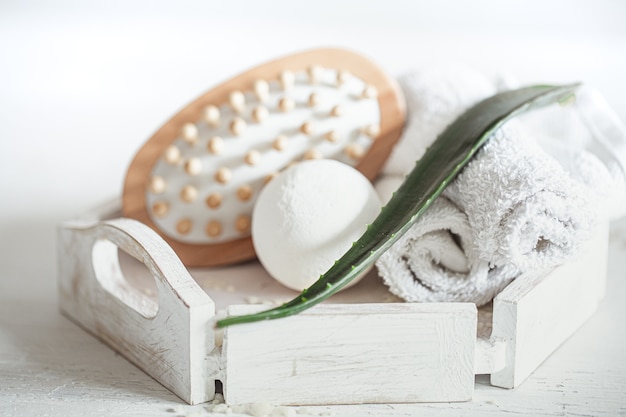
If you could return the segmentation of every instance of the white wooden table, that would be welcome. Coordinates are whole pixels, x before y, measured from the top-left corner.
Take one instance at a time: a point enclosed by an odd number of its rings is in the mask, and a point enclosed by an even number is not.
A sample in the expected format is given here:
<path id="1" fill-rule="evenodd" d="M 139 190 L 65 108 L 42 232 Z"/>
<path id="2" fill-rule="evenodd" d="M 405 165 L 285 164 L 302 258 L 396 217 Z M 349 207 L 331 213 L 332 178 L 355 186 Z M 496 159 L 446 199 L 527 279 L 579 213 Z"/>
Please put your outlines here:
<path id="1" fill-rule="evenodd" d="M 191 416 L 221 415 L 217 413 L 211 414 L 209 405 L 188 406 L 140 370 L 61 315 L 57 305 L 55 257 L 55 219 L 0 223 L 1 254 L 0 291 L 0 416 L 98 416 L 102 415 Z M 490 386 L 487 379 L 477 378 L 474 399 L 467 403 L 373 405 L 291 408 L 286 412 L 301 415 L 363 416 L 494 415 L 626 415 L 626 331 L 623 323 L 626 316 L 626 219 L 612 226 L 607 296 L 596 315 L 547 360 L 523 385 L 512 391 Z"/>

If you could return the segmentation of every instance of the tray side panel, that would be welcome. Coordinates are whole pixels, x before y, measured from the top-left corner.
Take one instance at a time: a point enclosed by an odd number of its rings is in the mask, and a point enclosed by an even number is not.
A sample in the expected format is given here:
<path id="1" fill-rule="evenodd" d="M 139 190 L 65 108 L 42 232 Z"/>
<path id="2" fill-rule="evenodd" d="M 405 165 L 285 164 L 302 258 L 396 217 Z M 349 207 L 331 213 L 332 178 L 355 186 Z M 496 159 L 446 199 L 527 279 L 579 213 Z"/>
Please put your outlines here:
<path id="1" fill-rule="evenodd" d="M 605 292 L 608 246 L 608 224 L 604 224 L 578 259 L 558 267 L 548 273 L 536 273 L 520 276 L 494 299 L 493 324 L 492 340 L 506 343 L 506 361 L 505 368 L 491 375 L 491 385 L 507 388 L 516 388 L 520 384 L 594 313 Z"/>
<path id="2" fill-rule="evenodd" d="M 225 329 L 223 350 L 226 364 L 224 391 L 226 402 L 232 404 L 259 402 L 298 405 L 366 403 L 427 402 L 467 401 L 471 399 L 474 385 L 474 352 L 476 340 L 476 307 L 471 303 L 407 304 L 321 305 L 299 315 L 279 320 L 231 326 Z M 251 306 L 232 306 L 227 313 L 237 315 L 255 311 Z"/>

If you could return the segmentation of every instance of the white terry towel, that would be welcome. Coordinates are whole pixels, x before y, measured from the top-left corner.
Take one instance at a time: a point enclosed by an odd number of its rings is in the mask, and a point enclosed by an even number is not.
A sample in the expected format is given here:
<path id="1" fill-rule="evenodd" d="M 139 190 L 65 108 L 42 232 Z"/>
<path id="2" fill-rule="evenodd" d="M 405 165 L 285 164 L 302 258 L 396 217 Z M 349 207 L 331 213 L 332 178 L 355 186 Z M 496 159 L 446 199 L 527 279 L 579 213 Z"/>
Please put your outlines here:
<path id="1" fill-rule="evenodd" d="M 445 196 L 457 205 L 467 215 L 476 249 L 470 256 L 487 261 L 494 266 L 512 265 L 521 270 L 549 268 L 560 264 L 577 254 L 580 245 L 589 239 L 598 216 L 598 210 L 586 186 L 572 179 L 557 161 L 545 153 L 533 139 L 514 120 L 496 133 L 444 192 Z"/>
<path id="2" fill-rule="evenodd" d="M 584 242 L 591 232 L 597 213 L 587 186 L 572 179 L 557 161 L 549 157 L 516 123 L 509 123 L 507 128 L 500 130 L 444 193 L 446 203 L 433 205 L 411 231 L 377 261 L 378 271 L 393 293 L 409 301 L 468 301 L 480 304 L 488 301 L 503 287 L 523 270 L 550 267 L 561 263 L 576 253 L 579 243 Z M 404 176 L 409 172 L 428 146 L 451 121 L 476 102 L 496 92 L 496 86 L 479 73 L 464 68 L 459 70 L 429 70 L 412 73 L 399 79 L 407 98 L 409 123 L 383 171 L 387 175 Z M 380 191 L 387 179 L 383 177 L 376 186 Z M 461 214 L 467 218 L 465 222 L 458 221 Z M 465 262 L 458 260 L 464 256 Z"/>
<path id="3" fill-rule="evenodd" d="M 467 216 L 446 197 L 441 195 L 409 231 L 396 242 L 393 247 L 383 254 L 377 262 L 378 271 L 391 292 L 409 302 L 441 302 L 448 301 L 471 302 L 482 305 L 488 302 L 518 274 L 517 270 L 510 266 L 491 268 L 488 262 L 467 255 L 475 252 L 472 233 Z M 388 176 L 376 183 L 376 188 L 383 201 L 387 200 L 403 181 L 402 177 Z"/>
<path id="4" fill-rule="evenodd" d="M 405 94 L 407 105 L 407 121 L 402 136 L 392 151 L 382 171 L 383 174 L 398 175 L 403 176 L 409 173 L 415 165 L 415 161 L 421 158 L 427 148 L 446 127 L 471 106 L 479 101 L 496 93 L 497 89 L 491 81 L 481 74 L 470 68 L 457 65 L 440 67 L 430 67 L 408 73 L 400 77 L 398 81 Z"/>

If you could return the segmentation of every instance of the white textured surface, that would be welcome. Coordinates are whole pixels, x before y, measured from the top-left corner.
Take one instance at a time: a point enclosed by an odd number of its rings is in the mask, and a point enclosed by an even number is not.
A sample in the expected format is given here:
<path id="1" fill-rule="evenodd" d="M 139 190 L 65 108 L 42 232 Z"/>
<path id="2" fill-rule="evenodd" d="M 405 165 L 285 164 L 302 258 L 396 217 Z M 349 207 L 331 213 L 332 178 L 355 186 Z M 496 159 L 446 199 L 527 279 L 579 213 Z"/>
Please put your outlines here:
<path id="1" fill-rule="evenodd" d="M 521 82 L 585 80 L 599 88 L 622 119 L 626 119 L 626 95 L 624 89 L 626 28 L 623 24 L 626 4 L 618 0 L 580 2 L 531 0 L 502 4 L 493 0 L 425 2 L 387 1 L 380 3 L 344 3 L 321 0 L 306 8 L 299 2 L 214 2 L 107 2 L 106 6 L 83 3 L 4 1 L 0 7 L 0 102 L 3 151 L 0 155 L 0 191 L 4 198 L 0 210 L 0 416 L 208 416 L 207 405 L 188 406 L 154 380 L 58 313 L 55 264 L 55 226 L 121 190 L 121 179 L 133 154 L 148 136 L 175 111 L 208 87 L 268 58 L 312 46 L 340 44 L 364 52 L 394 72 L 435 60 L 455 59 L 488 70 L 510 69 Z M 467 403 L 370 405 L 298 408 L 298 415 L 360 417 L 551 415 L 626 416 L 626 364 L 624 360 L 626 305 L 626 220 L 612 228 L 607 295 L 594 316 L 518 388 L 512 391 L 489 386 L 486 377 L 478 377 L 473 401 Z M 249 263 L 234 271 L 223 269 L 205 278 L 239 281 L 247 275 L 264 276 L 257 264 Z"/>
<path id="2" fill-rule="evenodd" d="M 339 259 L 363 233 L 366 227 L 380 212 L 381 204 L 371 183 L 355 169 L 340 162 L 329 160 L 305 161 L 284 172 L 267 185 L 260 195 L 253 212 L 252 227 L 252 236 L 255 249 L 260 261 L 272 276 L 287 287 L 297 290 L 303 290 L 311 285 Z"/>

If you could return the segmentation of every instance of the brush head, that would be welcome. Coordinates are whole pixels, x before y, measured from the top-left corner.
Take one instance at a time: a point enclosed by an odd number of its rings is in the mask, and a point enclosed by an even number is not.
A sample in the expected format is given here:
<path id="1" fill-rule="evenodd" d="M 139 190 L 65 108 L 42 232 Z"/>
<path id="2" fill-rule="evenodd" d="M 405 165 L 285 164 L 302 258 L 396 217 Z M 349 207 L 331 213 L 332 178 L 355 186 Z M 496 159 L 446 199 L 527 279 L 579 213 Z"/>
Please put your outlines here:
<path id="1" fill-rule="evenodd" d="M 250 239 L 250 220 L 256 197 L 264 186 L 278 173 L 303 160 L 329 158 L 353 166 L 371 180 L 376 176 L 398 138 L 404 123 L 404 101 L 394 81 L 368 60 L 351 52 L 333 49 L 325 49 L 301 53 L 277 60 L 248 71 L 209 91 L 178 113 L 148 140 L 136 155 L 126 175 L 123 197 L 123 211 L 126 216 L 140 220 L 155 229 L 174 249 L 187 266 L 203 266 L 227 264 L 254 258 L 254 252 Z"/>

